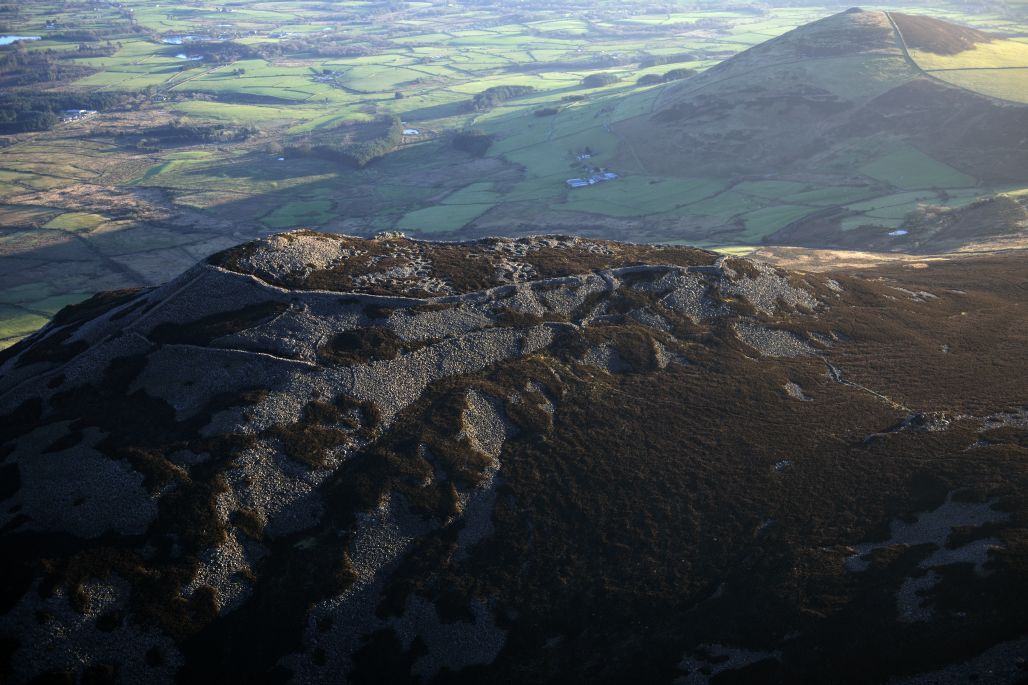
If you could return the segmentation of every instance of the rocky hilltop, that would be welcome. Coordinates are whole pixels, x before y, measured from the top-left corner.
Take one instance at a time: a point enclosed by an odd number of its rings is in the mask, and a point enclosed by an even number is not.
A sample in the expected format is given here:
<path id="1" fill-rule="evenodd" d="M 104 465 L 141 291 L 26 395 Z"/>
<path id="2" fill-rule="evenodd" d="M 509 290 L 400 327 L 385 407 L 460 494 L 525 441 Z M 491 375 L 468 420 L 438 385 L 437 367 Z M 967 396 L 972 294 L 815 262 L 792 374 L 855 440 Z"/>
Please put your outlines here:
<path id="1" fill-rule="evenodd" d="M 1018 255 L 916 263 L 851 274 L 803 274 L 700 250 L 548 237 L 428 244 L 390 235 L 373 240 L 295 231 L 222 252 L 160 288 L 102 294 L 61 312 L 49 326 L 0 357 L 0 673 L 11 682 L 501 682 L 934 682 L 986 672 L 996 683 L 1023 680 L 1028 630 L 1028 416 L 1025 393 L 1024 260 Z"/>

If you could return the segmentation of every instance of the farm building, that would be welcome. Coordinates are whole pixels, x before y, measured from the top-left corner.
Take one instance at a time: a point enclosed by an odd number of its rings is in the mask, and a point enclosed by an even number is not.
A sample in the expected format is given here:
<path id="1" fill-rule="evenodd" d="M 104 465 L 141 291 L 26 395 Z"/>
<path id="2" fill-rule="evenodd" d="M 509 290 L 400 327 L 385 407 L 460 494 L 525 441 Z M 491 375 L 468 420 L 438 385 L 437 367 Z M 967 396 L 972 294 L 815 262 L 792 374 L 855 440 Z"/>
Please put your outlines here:
<path id="1" fill-rule="evenodd" d="M 613 172 L 599 172 L 587 178 L 575 178 L 564 181 L 569 188 L 578 188 L 590 186 L 605 182 L 617 180 L 621 177 Z"/>
<path id="2" fill-rule="evenodd" d="M 68 121 L 80 120 L 96 114 L 96 110 L 73 109 L 71 110 L 64 110 L 63 115 L 63 120 Z"/>

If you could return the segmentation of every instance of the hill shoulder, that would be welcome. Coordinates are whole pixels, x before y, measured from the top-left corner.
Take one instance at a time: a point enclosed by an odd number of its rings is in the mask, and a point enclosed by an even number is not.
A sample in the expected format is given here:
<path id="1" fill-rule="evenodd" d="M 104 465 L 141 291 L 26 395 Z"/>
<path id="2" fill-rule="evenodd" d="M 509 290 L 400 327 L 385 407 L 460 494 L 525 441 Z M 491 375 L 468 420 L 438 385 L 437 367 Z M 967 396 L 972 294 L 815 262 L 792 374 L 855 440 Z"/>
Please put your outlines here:
<path id="1" fill-rule="evenodd" d="M 986 32 L 927 16 L 913 15 L 897 12 L 888 12 L 901 33 L 906 45 L 910 48 L 942 55 L 954 55 L 964 51 L 973 49 L 976 45 L 992 42 L 996 38 Z"/>

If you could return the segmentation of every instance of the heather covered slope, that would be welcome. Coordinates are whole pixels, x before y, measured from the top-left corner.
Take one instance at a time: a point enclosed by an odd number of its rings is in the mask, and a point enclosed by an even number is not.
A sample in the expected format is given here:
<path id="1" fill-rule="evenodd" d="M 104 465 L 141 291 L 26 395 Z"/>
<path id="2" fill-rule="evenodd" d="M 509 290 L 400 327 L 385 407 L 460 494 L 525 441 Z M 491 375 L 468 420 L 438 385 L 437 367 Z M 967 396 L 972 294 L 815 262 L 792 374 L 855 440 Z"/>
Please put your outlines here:
<path id="1" fill-rule="evenodd" d="M 978 45 L 992 42 L 995 38 L 986 32 L 934 18 L 890 11 L 889 16 L 901 33 L 908 48 L 943 55 L 953 55 L 973 49 Z"/>
<path id="2" fill-rule="evenodd" d="M 223 252 L 159 289 L 106 295 L 64 311 L 50 327 L 6 352 L 0 372 L 0 552 L 6 560 L 0 600 L 0 670 L 16 683 L 41 675 L 155 682 L 237 681 L 358 682 L 877 682 L 947 669 L 991 669 L 1003 683 L 1025 677 L 1016 660 L 1028 646 L 1028 468 L 1026 464 L 1024 261 L 1018 254 L 848 274 L 798 274 L 698 250 L 549 237 L 453 244 L 389 238 L 369 240 L 298 231 Z"/>

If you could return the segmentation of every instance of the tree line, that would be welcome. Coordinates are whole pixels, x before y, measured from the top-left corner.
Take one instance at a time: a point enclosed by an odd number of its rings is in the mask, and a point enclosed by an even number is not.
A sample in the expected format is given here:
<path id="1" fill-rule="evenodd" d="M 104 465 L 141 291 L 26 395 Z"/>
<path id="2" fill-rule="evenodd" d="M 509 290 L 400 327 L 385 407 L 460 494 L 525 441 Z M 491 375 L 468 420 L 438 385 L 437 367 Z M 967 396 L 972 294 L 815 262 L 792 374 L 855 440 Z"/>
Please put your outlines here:
<path id="1" fill-rule="evenodd" d="M 136 143 L 137 147 L 145 149 L 160 149 L 177 146 L 207 143 L 224 143 L 245 140 L 259 132 L 258 128 L 251 126 L 235 126 L 220 124 L 203 124 L 185 120 L 176 120 L 165 124 L 144 129 Z"/>
<path id="2" fill-rule="evenodd" d="M 360 141 L 353 141 L 351 136 L 353 132 L 352 128 L 346 131 L 339 130 L 326 132 L 314 140 L 309 140 L 287 147 L 288 152 L 304 156 L 313 156 L 360 168 L 394 151 L 403 141 L 403 127 L 399 118 L 394 116 L 386 116 L 364 126 L 376 129 L 376 135 Z"/>
<path id="3" fill-rule="evenodd" d="M 695 70 L 684 68 L 679 68 L 668 71 L 663 74 L 647 74 L 640 77 L 637 81 L 637 85 L 650 85 L 674 81 L 692 77 L 697 73 Z"/>
<path id="4" fill-rule="evenodd" d="M 25 132 L 46 130 L 59 123 L 65 110 L 106 110 L 124 103 L 130 96 L 123 93 L 101 93 L 21 93 L 11 94 L 0 97 L 0 134 L 4 135 Z"/>
<path id="5" fill-rule="evenodd" d="M 111 56 L 117 52 L 118 46 L 111 44 L 97 44 L 81 43 L 76 50 L 28 50 L 18 47 L 0 52 L 0 88 L 11 88 L 31 85 L 38 83 L 49 83 L 77 79 L 95 73 L 96 69 L 71 61 L 79 58 Z"/>
<path id="6" fill-rule="evenodd" d="M 536 89 L 530 86 L 507 85 L 503 86 L 497 86 L 489 88 L 477 94 L 467 103 L 466 108 L 472 111 L 484 111 L 492 108 L 504 102 L 515 98 L 534 93 Z"/>

